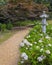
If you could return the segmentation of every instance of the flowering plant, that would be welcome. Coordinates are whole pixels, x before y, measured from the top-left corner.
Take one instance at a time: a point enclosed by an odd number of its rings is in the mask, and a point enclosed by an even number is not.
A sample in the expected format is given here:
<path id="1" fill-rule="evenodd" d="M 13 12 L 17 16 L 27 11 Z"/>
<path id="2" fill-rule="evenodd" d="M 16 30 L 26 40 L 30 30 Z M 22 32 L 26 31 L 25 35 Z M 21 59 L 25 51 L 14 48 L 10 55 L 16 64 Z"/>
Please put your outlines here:
<path id="1" fill-rule="evenodd" d="M 30 32 L 28 36 L 26 36 L 26 37 L 22 42 L 20 45 L 21 57 L 19 65 L 24 65 L 22 64 L 27 65 L 52 65 L 52 28 L 51 24 L 47 25 L 47 30 L 46 34 L 42 33 L 41 29 L 41 25 L 39 24 L 40 25 L 36 25 Z"/>

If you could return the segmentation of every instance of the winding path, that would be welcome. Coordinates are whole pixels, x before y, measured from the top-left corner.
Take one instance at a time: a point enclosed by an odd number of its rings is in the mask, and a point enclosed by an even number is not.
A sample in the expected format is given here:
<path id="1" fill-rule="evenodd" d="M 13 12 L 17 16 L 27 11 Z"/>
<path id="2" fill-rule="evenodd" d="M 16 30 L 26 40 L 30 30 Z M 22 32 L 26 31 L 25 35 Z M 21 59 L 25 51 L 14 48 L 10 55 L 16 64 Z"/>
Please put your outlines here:
<path id="1" fill-rule="evenodd" d="M 24 29 L 26 30 L 22 30 L 13 35 L 13 36 L 2 44 L 0 46 L 0 65 L 17 65 L 19 58 L 19 54 L 20 56 L 19 51 L 19 45 L 24 38 L 24 37 L 27 33 L 28 35 L 29 29 Z"/>

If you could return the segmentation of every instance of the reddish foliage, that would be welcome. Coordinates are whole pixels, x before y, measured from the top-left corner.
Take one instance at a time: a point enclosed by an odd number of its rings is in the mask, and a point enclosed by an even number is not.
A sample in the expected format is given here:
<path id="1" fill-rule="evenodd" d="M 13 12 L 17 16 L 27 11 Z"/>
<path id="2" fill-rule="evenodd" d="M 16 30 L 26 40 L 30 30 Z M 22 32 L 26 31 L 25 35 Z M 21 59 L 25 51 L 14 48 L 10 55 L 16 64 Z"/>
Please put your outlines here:
<path id="1" fill-rule="evenodd" d="M 7 19 L 9 19 L 13 21 L 19 20 L 32 19 L 39 17 L 43 10 L 44 12 L 44 10 L 48 11 L 48 9 L 45 5 L 41 4 L 37 4 L 32 1 L 28 1 L 28 2 L 24 0 L 18 0 L 18 3 L 16 0 L 16 3 L 12 3 L 14 2 L 10 0 L 10 1 L 2 10 L 0 14 L 0 15 L 3 14 L 1 15 Z M 4 15 L 4 13 L 5 13 L 5 14 Z"/>

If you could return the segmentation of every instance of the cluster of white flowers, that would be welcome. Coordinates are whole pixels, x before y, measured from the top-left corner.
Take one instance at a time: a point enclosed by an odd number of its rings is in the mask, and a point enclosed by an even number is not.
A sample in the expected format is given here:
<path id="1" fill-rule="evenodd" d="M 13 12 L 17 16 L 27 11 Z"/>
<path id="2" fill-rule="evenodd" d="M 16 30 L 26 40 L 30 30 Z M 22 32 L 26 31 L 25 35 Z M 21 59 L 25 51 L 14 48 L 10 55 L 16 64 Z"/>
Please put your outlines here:
<path id="1" fill-rule="evenodd" d="M 24 47 L 25 44 L 22 42 L 21 44 L 20 42 L 20 47 Z"/>
<path id="2" fill-rule="evenodd" d="M 51 47 L 52 45 L 50 44 L 47 45 Z"/>
<path id="3" fill-rule="evenodd" d="M 43 34 L 40 34 L 40 36 L 43 36 Z"/>
<path id="4" fill-rule="evenodd" d="M 25 62 L 22 60 L 21 63 L 22 64 Z"/>
<path id="5" fill-rule="evenodd" d="M 50 43 L 45 46 L 47 47 L 52 47 L 52 43 L 51 45 Z"/>
<path id="6" fill-rule="evenodd" d="M 39 41 L 39 43 L 42 43 L 43 42 L 41 38 Z"/>
<path id="7" fill-rule="evenodd" d="M 50 54 L 51 53 L 50 50 L 46 50 L 46 52 L 45 50 L 46 54 Z"/>
<path id="8" fill-rule="evenodd" d="M 38 49 L 41 47 L 37 46 L 35 47 Z"/>
<path id="9" fill-rule="evenodd" d="M 34 44 L 37 44 L 37 42 L 34 42 Z"/>
<path id="10" fill-rule="evenodd" d="M 44 61 L 43 60 L 47 57 L 42 55 L 37 58 L 38 62 Z"/>
<path id="11" fill-rule="evenodd" d="M 27 45 L 28 47 L 33 45 L 31 43 L 26 40 L 28 39 L 24 39 L 22 43 L 21 42 L 20 47 L 24 47 L 24 45 Z"/>
<path id="12" fill-rule="evenodd" d="M 49 38 L 48 34 L 45 38 L 50 40 L 50 36 Z"/>
<path id="13" fill-rule="evenodd" d="M 41 52 L 45 49 L 41 48 L 40 51 Z"/>
<path id="14" fill-rule="evenodd" d="M 23 60 L 28 60 L 28 57 L 26 53 L 25 52 L 21 54 L 21 58 L 23 58 Z"/>
<path id="15" fill-rule="evenodd" d="M 32 44 L 28 41 L 26 40 L 28 39 L 24 39 L 23 43 L 27 45 L 28 46 L 32 46 Z"/>
<path id="16" fill-rule="evenodd" d="M 34 43 L 36 47 L 37 51 L 38 49 L 40 53 L 43 52 L 44 52 L 49 55 L 51 53 L 50 50 L 46 50 L 44 49 L 44 45 L 42 45 L 43 40 L 44 39 L 40 38 L 37 43 L 36 40 Z M 32 44 L 26 39 L 24 39 L 22 43 L 21 42 L 20 46 L 23 47 L 26 45 L 26 47 L 25 47 L 28 52 L 28 49 L 32 50 L 33 48 L 32 49 Z M 24 63 L 24 61 L 28 60 L 28 56 L 24 51 L 21 55 L 22 61 L 21 59 L 21 63 Z M 43 55 L 39 55 L 41 56 L 37 57 L 37 61 L 40 62 L 41 62 L 47 57 Z M 44 37 L 48 40 L 50 40 L 51 36 L 50 38 L 48 35 Z M 52 45 L 50 43 L 45 46 L 50 47 L 52 46 Z M 37 45 L 39 41 L 40 45 L 41 43 L 41 46 Z M 28 35 L 27 38 L 30 38 L 30 35 Z M 41 36 L 43 36 L 43 34 L 38 34 Z M 35 29 L 34 31 L 36 31 Z M 30 46 L 30 47 L 29 48 L 29 46 Z"/>
<path id="17" fill-rule="evenodd" d="M 30 38 L 30 35 L 29 35 L 25 38 Z"/>
<path id="18" fill-rule="evenodd" d="M 26 50 L 28 50 L 28 47 L 26 47 Z"/>
<path id="19" fill-rule="evenodd" d="M 44 48 L 43 44 L 41 47 Z"/>

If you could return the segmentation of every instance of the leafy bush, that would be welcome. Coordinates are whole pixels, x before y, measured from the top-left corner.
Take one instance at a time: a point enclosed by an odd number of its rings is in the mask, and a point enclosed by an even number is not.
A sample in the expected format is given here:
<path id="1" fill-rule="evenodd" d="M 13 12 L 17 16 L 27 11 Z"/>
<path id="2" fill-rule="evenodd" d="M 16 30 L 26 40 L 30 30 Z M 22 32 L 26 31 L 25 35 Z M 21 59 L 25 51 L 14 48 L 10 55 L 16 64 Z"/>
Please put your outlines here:
<path id="1" fill-rule="evenodd" d="M 39 24 L 37 25 L 33 28 L 29 34 L 30 35 L 27 35 L 25 39 L 24 39 L 20 45 L 21 57 L 19 64 L 20 65 L 52 65 L 52 32 L 51 34 L 52 30 L 52 25 L 51 24 L 47 25 L 47 33 L 46 34 L 42 33 L 41 29 L 41 25 Z"/>
<path id="2" fill-rule="evenodd" d="M 0 22 L 0 32 L 1 30 L 1 26 L 2 24 Z"/>
<path id="3" fill-rule="evenodd" d="M 11 30 L 13 26 L 11 22 L 10 21 L 7 25 L 7 29 L 10 30 Z"/>
<path id="4" fill-rule="evenodd" d="M 15 26 L 27 26 L 33 24 L 35 24 L 36 21 L 26 20 L 24 21 L 18 21 L 13 24 Z"/>
<path id="5" fill-rule="evenodd" d="M 1 24 L 1 31 L 5 31 L 6 29 L 6 24 Z"/>
<path id="6" fill-rule="evenodd" d="M 47 19 L 52 20 L 52 12 L 48 12 L 47 14 L 49 14 L 49 18 Z"/>

